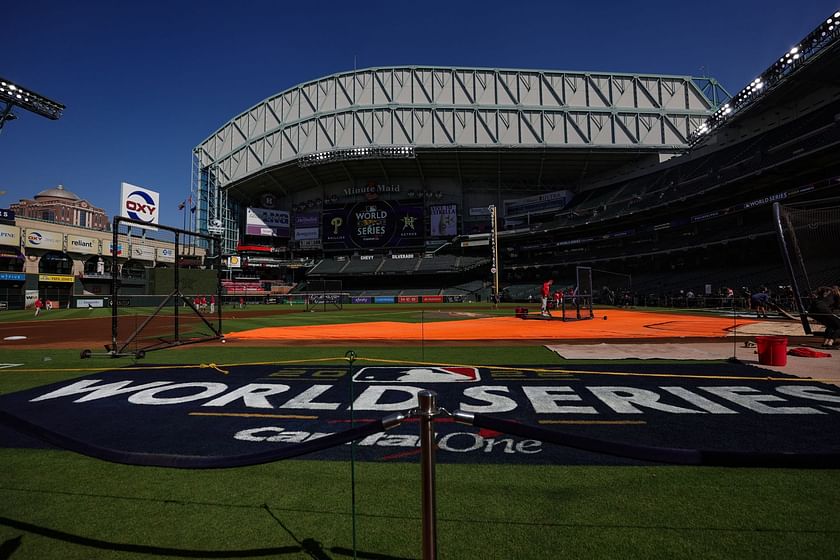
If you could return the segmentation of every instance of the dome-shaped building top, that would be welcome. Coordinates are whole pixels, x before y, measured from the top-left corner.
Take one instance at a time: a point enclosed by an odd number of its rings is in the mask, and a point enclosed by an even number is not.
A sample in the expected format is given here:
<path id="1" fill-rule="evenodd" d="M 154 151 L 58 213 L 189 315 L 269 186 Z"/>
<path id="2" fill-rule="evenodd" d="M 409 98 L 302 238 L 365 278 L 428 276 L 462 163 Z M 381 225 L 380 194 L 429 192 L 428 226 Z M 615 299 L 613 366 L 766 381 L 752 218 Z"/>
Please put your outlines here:
<path id="1" fill-rule="evenodd" d="M 51 188 L 40 192 L 34 196 L 35 201 L 46 198 L 58 198 L 76 201 L 81 200 L 79 196 L 72 192 L 65 189 L 63 185 L 58 185 L 57 187 Z"/>

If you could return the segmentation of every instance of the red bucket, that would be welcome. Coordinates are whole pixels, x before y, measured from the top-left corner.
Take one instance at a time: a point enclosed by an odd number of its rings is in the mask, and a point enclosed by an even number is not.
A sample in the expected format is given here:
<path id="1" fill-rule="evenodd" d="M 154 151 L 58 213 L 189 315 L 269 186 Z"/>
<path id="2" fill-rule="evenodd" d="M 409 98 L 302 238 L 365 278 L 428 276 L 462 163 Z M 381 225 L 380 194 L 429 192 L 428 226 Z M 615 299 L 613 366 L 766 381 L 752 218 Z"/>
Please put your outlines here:
<path id="1" fill-rule="evenodd" d="M 775 366 L 785 366 L 787 361 L 787 338 L 782 336 L 757 336 L 755 340 L 756 341 L 758 358 L 759 364 Z"/>

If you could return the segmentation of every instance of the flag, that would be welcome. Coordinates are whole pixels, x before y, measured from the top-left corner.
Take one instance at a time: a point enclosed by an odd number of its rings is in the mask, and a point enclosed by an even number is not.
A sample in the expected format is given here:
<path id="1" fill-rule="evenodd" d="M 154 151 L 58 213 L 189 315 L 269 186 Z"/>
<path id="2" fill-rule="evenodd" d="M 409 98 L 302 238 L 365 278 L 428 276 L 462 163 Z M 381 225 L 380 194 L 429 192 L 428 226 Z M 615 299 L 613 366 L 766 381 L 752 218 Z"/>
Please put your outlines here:
<path id="1" fill-rule="evenodd" d="M 179 211 L 184 210 L 184 209 L 186 205 L 186 200 L 180 203 L 179 202 L 178 209 Z"/>
<path id="2" fill-rule="evenodd" d="M 192 195 L 190 194 L 187 200 L 187 201 L 190 206 L 190 211 L 191 213 L 195 213 L 196 209 L 196 205 L 194 204 L 192 199 Z"/>

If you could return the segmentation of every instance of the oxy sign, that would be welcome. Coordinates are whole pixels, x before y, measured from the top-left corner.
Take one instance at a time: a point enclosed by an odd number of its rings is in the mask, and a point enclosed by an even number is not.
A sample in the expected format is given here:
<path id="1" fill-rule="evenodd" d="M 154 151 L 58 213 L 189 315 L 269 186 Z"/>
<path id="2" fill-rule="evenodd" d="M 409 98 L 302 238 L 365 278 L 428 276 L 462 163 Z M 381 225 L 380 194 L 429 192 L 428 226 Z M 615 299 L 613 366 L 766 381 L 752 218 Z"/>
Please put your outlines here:
<path id="1" fill-rule="evenodd" d="M 121 185 L 121 198 L 120 207 L 121 211 L 120 215 L 149 225 L 136 225 L 136 227 L 147 229 L 154 229 L 153 224 L 159 224 L 159 194 L 160 193 L 124 182 Z"/>

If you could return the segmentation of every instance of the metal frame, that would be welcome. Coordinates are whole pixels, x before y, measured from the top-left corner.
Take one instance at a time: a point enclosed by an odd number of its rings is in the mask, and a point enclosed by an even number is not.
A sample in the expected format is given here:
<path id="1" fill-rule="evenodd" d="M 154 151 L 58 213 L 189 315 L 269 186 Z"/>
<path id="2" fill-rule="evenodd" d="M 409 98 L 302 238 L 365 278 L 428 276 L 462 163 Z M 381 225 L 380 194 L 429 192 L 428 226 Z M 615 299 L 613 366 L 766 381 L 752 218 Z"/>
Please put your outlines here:
<path id="1" fill-rule="evenodd" d="M 380 146 L 447 147 L 605 147 L 685 149 L 689 133 L 701 125 L 715 107 L 692 76 L 648 75 L 504 69 L 425 67 L 390 67 L 366 69 L 332 75 L 294 87 L 267 99 L 230 120 L 193 150 L 202 170 L 213 166 L 222 187 L 274 166 L 312 154 L 336 149 Z"/>
<path id="2" fill-rule="evenodd" d="M 107 355 L 113 358 L 128 356 L 143 358 L 146 352 L 179 346 L 223 339 L 222 326 L 222 296 L 221 239 L 217 236 L 203 234 L 172 227 L 155 224 L 154 228 L 175 233 L 175 244 L 174 288 L 155 309 L 122 344 L 118 343 L 118 326 L 119 292 L 121 285 L 118 270 L 119 227 L 122 223 L 148 227 L 148 223 L 120 216 L 114 216 L 112 227 L 112 288 L 111 292 L 112 324 L 111 345 L 106 345 Z M 182 237 L 197 237 L 207 242 L 214 248 L 211 254 L 215 259 L 215 268 L 217 273 L 216 292 L 217 306 L 216 313 L 217 327 L 203 316 L 190 300 L 180 290 L 180 246 Z M 174 340 L 165 341 L 134 351 L 127 351 L 129 346 L 145 328 L 168 304 L 172 304 L 174 323 Z M 181 302 L 190 308 L 214 334 L 210 336 L 185 340 L 181 339 L 179 310 Z M 81 358 L 87 358 L 97 355 L 89 350 L 82 350 Z"/>
<path id="3" fill-rule="evenodd" d="M 811 334 L 812 332 L 810 324 L 808 320 L 808 313 L 802 300 L 800 288 L 791 257 L 782 222 L 781 211 L 781 206 L 779 202 L 773 202 L 773 215 L 782 258 L 791 281 L 791 286 L 793 287 L 794 297 L 805 334 Z M 805 268 L 797 248 L 797 255 L 799 259 L 801 268 L 804 272 Z M 795 247 L 798 247 L 795 237 L 792 241 Z"/>

